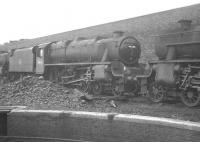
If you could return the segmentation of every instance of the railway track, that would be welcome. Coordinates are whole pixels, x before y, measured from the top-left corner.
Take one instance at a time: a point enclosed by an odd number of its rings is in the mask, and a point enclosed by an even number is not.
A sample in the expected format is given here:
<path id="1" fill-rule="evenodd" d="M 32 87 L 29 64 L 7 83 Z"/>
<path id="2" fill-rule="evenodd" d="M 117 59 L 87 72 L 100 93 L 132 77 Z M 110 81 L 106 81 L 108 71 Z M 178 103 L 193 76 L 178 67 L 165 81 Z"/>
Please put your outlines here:
<path id="1" fill-rule="evenodd" d="M 80 140 L 70 139 L 66 139 L 54 138 L 38 137 L 32 137 L 16 136 L 0 136 L 0 141 L 3 142 L 90 142 L 88 141 Z"/>

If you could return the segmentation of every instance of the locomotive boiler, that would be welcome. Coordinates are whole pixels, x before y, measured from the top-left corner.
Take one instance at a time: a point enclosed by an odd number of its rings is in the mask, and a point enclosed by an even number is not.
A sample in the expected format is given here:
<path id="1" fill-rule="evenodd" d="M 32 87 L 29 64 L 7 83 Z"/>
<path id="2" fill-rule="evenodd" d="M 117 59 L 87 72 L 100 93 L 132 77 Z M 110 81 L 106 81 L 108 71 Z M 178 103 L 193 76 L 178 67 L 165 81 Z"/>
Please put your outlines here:
<path id="1" fill-rule="evenodd" d="M 91 39 L 78 38 L 72 41 L 69 40 L 54 42 L 48 45 L 44 50 L 45 54 L 45 58 L 44 62 L 47 74 L 50 79 L 69 85 L 69 84 L 79 86 L 83 90 L 91 91 L 95 94 L 100 94 L 103 92 L 111 92 L 116 94 L 120 94 L 124 91 L 127 86 L 125 77 L 134 82 L 133 77 L 130 71 L 126 73 L 127 68 L 134 70 L 135 66 L 137 71 L 139 67 L 138 64 L 138 60 L 140 56 L 141 51 L 140 47 L 140 43 L 132 36 L 126 36 L 122 31 L 114 32 L 112 37 L 98 37 Z"/>
<path id="2" fill-rule="evenodd" d="M 116 60 L 117 61 L 121 61 L 125 64 L 131 66 L 135 64 L 138 64 L 138 58 L 139 60 L 141 50 L 140 49 L 140 44 L 134 37 L 130 36 L 125 36 L 124 37 L 123 32 L 118 31 L 113 33 L 113 37 L 111 38 L 101 37 L 99 36 L 93 39 L 85 39 L 80 37 L 72 41 L 61 41 L 52 43 L 50 47 L 49 48 L 49 58 L 52 64 L 53 63 L 72 63 L 91 62 L 99 62 L 112 61 Z"/>
<path id="3" fill-rule="evenodd" d="M 200 53 L 200 26 L 192 26 L 191 21 L 189 20 L 179 20 L 180 28 L 178 32 L 173 33 L 169 33 L 157 36 L 155 42 L 155 52 L 159 60 L 155 61 L 150 61 L 149 63 L 151 67 L 151 72 L 147 78 L 147 84 L 149 98 L 154 102 L 161 102 L 170 97 L 180 97 L 183 103 L 188 106 L 191 107 L 197 106 L 200 102 Z"/>

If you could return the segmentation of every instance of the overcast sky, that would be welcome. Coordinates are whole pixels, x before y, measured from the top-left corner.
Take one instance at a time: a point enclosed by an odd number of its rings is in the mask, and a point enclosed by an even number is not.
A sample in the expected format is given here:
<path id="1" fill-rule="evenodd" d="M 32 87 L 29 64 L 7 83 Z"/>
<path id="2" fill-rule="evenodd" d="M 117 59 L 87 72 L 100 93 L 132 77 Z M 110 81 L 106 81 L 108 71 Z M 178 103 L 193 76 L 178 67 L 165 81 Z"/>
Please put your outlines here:
<path id="1" fill-rule="evenodd" d="M 48 35 L 67 31 L 86 27 L 130 18 L 153 13 L 167 10 L 191 5 L 200 3 L 200 0 L 136 0 L 0 0 L 0 44 L 7 42 L 10 40 L 15 40 L 29 38 L 34 38 Z"/>

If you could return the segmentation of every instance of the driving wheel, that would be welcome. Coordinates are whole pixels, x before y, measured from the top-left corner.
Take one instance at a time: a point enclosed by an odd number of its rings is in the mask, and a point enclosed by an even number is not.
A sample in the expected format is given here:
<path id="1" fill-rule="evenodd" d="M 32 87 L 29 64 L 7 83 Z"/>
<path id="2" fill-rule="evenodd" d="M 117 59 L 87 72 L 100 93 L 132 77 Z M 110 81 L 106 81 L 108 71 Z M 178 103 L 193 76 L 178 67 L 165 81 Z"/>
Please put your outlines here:
<path id="1" fill-rule="evenodd" d="M 163 86 L 158 84 L 159 83 L 152 83 L 149 88 L 149 98 L 152 102 L 157 103 L 163 102 L 166 95 L 166 92 Z"/>
<path id="2" fill-rule="evenodd" d="M 81 81 L 79 88 L 82 92 L 87 92 L 88 90 L 88 83 L 85 81 Z"/>
<path id="3" fill-rule="evenodd" d="M 93 94 L 96 95 L 101 95 L 103 92 L 103 88 L 101 83 L 99 82 L 94 82 L 92 85 L 91 89 Z"/>
<path id="4" fill-rule="evenodd" d="M 200 91 L 199 93 L 196 89 L 192 89 L 187 91 L 186 91 L 181 94 L 181 99 L 184 104 L 189 107 L 194 107 L 200 104 Z"/>
<path id="5" fill-rule="evenodd" d="M 112 94 L 115 96 L 119 96 L 123 94 L 120 90 L 118 86 L 114 86 L 112 89 Z"/>

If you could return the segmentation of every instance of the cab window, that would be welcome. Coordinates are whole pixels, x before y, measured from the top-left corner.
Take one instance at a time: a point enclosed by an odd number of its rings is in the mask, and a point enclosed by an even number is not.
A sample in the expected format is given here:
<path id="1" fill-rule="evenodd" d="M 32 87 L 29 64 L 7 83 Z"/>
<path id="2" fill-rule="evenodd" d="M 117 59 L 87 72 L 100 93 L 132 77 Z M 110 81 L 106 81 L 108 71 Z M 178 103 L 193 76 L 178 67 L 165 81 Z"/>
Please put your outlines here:
<path id="1" fill-rule="evenodd" d="M 43 55 L 43 49 L 42 48 L 38 48 L 37 51 L 37 57 L 40 57 L 40 59 Z"/>

